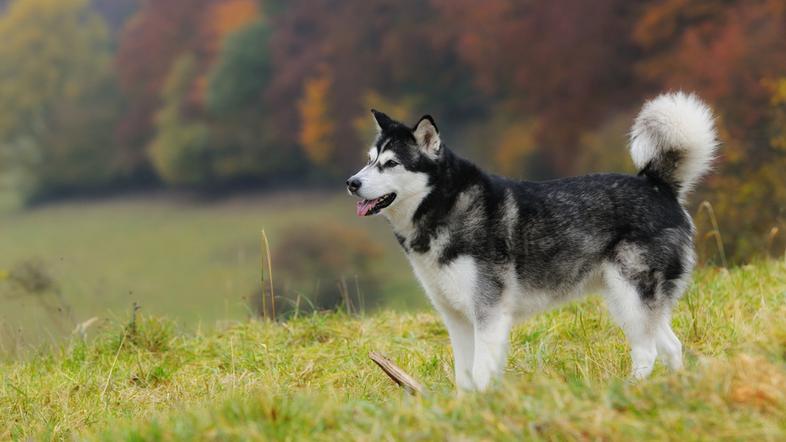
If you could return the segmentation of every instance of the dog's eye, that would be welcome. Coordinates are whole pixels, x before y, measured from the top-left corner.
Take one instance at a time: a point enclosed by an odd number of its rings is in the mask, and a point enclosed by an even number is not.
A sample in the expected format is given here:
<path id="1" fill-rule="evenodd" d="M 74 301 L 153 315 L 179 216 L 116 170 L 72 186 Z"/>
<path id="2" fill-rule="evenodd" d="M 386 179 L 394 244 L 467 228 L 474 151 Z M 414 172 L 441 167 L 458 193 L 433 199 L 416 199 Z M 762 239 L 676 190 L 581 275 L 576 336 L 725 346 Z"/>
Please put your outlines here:
<path id="1" fill-rule="evenodd" d="M 384 165 L 385 168 L 391 168 L 396 166 L 400 164 L 399 163 L 393 160 L 388 160 Z"/>

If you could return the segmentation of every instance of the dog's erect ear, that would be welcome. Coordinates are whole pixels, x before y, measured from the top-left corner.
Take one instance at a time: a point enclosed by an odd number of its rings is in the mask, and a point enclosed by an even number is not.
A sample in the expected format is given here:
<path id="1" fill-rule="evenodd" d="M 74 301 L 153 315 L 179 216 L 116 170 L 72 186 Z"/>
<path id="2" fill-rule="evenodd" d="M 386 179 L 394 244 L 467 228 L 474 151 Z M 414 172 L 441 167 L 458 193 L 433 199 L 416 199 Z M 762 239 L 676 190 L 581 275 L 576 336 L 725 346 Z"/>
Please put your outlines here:
<path id="1" fill-rule="evenodd" d="M 439 136 L 439 132 L 433 118 L 429 115 L 423 115 L 413 130 L 413 134 L 421 150 L 429 156 L 435 159 L 439 154 L 441 145 L 441 141 Z"/>
<path id="2" fill-rule="evenodd" d="M 384 113 L 376 110 L 377 109 L 371 109 L 371 113 L 373 114 L 378 132 L 382 132 L 387 130 L 393 126 L 394 122 L 391 118 Z"/>

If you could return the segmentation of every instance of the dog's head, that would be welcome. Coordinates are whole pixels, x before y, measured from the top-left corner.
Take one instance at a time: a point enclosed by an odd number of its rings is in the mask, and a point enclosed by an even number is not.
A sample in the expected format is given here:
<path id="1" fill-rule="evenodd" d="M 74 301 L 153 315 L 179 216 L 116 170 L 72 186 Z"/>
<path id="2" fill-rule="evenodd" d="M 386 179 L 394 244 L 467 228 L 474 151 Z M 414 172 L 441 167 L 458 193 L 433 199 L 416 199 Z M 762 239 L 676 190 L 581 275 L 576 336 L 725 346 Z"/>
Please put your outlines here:
<path id="1" fill-rule="evenodd" d="M 442 153 L 442 146 L 437 127 L 432 117 L 428 115 L 422 117 L 415 126 L 411 128 L 392 119 L 382 112 L 372 110 L 378 131 L 376 139 L 368 153 L 368 164 L 346 181 L 348 192 L 361 198 L 357 205 L 357 216 L 367 216 L 377 214 L 401 201 L 420 195 L 425 195 L 429 190 L 429 177 Z"/>

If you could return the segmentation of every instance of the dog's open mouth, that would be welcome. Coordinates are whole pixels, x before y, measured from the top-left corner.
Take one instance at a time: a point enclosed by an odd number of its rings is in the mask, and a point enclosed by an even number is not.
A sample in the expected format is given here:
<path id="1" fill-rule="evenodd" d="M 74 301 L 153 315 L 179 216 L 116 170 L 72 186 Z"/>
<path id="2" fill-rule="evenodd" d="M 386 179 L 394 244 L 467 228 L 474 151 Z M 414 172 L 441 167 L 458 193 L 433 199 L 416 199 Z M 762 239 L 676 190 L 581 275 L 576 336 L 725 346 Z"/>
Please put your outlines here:
<path id="1" fill-rule="evenodd" d="M 362 200 L 357 202 L 357 216 L 369 216 L 375 214 L 392 203 L 396 197 L 396 193 L 389 193 L 378 198 L 367 200 Z"/>

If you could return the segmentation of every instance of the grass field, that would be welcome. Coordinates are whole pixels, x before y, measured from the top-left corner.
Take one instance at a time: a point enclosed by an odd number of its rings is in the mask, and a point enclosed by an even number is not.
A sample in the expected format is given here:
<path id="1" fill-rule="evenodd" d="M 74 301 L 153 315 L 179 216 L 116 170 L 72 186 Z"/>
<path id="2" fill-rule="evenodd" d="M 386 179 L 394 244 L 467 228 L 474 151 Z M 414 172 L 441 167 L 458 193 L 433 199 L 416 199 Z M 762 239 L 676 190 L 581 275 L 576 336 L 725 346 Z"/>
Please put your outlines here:
<path id="1" fill-rule="evenodd" d="M 246 301 L 260 286 L 260 232 L 264 228 L 274 249 L 282 231 L 291 226 L 301 226 L 304 230 L 317 229 L 328 223 L 367 233 L 385 254 L 373 262 L 382 276 L 381 296 L 390 308 L 411 309 L 425 306 L 404 257 L 383 219 L 360 219 L 355 216 L 353 200 L 342 194 L 323 194 L 312 192 L 239 197 L 213 202 L 195 201 L 169 195 L 128 197 L 118 199 L 52 204 L 32 210 L 14 210 L 9 197 L 0 197 L 0 272 L 29 259 L 41 260 L 60 287 L 65 304 L 73 310 L 73 316 L 59 322 L 80 322 L 93 316 L 112 317 L 127 311 L 133 302 L 138 302 L 146 313 L 171 317 L 186 326 L 212 326 L 216 320 L 244 318 L 249 312 Z M 33 345 L 62 333 L 65 326 L 54 327 L 52 317 L 42 321 L 41 299 L 33 297 L 4 297 L 0 286 L 0 326 L 20 332 L 19 341 Z"/>
<path id="2" fill-rule="evenodd" d="M 97 336 L 86 343 L 76 338 L 57 351 L 44 351 L 27 361 L 0 365 L 0 439 L 199 440 L 474 440 L 764 440 L 786 439 L 786 263 L 770 261 L 728 270 L 706 269 L 697 272 L 694 283 L 675 313 L 675 330 L 685 345 L 686 369 L 672 374 L 659 365 L 650 380 L 628 383 L 629 360 L 621 331 L 611 324 L 598 298 L 593 298 L 532 319 L 515 329 L 504 384 L 487 393 L 456 395 L 453 389 L 450 351 L 445 330 L 434 314 L 382 312 L 364 317 L 350 317 L 343 313 L 312 314 L 282 323 L 238 321 L 212 331 L 185 332 L 169 321 L 145 317 L 130 326 L 128 317 L 102 323 Z M 424 383 L 431 391 L 424 397 L 410 397 L 392 384 L 366 357 L 371 350 L 381 351 Z"/>

